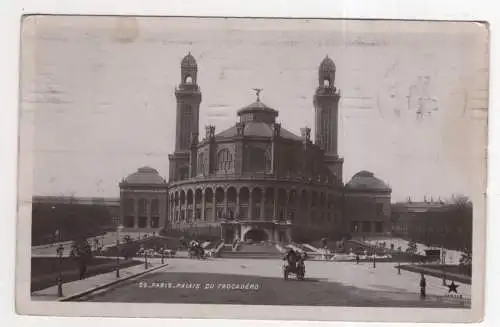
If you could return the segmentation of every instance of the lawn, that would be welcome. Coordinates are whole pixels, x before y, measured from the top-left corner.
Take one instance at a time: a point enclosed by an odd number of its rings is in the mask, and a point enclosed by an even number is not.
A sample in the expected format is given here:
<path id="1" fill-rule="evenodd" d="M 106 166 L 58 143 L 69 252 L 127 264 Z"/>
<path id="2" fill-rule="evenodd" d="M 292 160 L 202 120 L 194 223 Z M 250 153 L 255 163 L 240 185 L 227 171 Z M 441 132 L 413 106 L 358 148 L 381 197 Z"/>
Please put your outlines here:
<path id="1" fill-rule="evenodd" d="M 74 281 L 79 279 L 79 273 L 78 262 L 73 258 L 66 257 L 62 259 L 61 264 L 59 264 L 59 259 L 54 257 L 49 257 L 45 258 L 31 258 L 31 291 L 36 291 L 56 285 L 58 279 L 60 266 L 62 269 L 62 277 L 63 283 Z M 116 270 L 116 259 L 93 258 L 87 268 L 86 278 L 88 277 L 110 272 Z M 124 268 L 140 264 L 142 262 L 135 260 L 120 260 L 120 267 Z"/>

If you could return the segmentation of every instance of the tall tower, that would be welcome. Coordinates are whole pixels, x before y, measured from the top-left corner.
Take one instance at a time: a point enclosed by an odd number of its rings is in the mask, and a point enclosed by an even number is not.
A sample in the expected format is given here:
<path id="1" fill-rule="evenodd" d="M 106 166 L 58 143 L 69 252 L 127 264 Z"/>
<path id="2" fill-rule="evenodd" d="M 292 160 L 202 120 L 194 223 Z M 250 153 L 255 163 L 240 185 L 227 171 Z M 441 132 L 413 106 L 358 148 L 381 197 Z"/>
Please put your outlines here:
<path id="1" fill-rule="evenodd" d="M 340 179 L 342 174 L 342 160 L 338 156 L 338 106 L 340 97 L 340 93 L 335 86 L 335 78 L 336 68 L 333 60 L 326 56 L 322 61 L 319 67 L 318 74 L 318 80 L 319 84 L 314 95 L 315 119 L 315 142 L 324 149 L 325 158 L 325 162 L 330 171 Z"/>
<path id="2" fill-rule="evenodd" d="M 197 81 L 198 68 L 195 58 L 189 53 L 182 59 L 181 66 L 181 81 L 175 92 L 177 104 L 176 111 L 176 123 L 175 150 L 173 154 L 169 156 L 170 167 L 169 170 L 169 177 L 171 181 L 182 180 L 189 178 L 190 172 L 190 158 L 192 155 L 193 145 L 197 144 L 198 139 L 199 117 L 199 110 L 202 97 Z"/>
<path id="3" fill-rule="evenodd" d="M 199 123 L 199 109 L 201 101 L 201 93 L 197 81 L 198 66 L 195 59 L 189 52 L 183 59 L 181 63 L 181 82 L 175 92 L 177 102 L 176 121 L 176 133 L 175 152 L 186 152 L 190 151 L 191 137 L 198 133 Z"/>

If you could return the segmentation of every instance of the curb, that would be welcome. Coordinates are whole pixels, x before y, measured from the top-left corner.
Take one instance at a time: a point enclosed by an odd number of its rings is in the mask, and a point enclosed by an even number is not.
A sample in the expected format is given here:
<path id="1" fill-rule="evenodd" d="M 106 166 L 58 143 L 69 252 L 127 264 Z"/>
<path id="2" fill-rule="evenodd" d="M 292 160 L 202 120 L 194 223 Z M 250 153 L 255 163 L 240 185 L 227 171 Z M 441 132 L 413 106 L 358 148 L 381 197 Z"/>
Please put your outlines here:
<path id="1" fill-rule="evenodd" d="M 160 264 L 160 265 L 144 271 L 125 277 L 94 287 L 78 293 L 58 299 L 57 301 L 61 302 L 65 302 L 74 300 L 92 293 L 109 287 L 130 279 L 143 275 L 156 270 L 167 266 L 169 264 Z"/>
<path id="2" fill-rule="evenodd" d="M 442 278 L 443 274 L 442 272 L 437 272 L 428 270 L 429 268 L 410 265 L 406 264 L 402 265 L 400 263 L 399 268 L 403 270 L 415 273 L 423 273 L 426 275 L 431 276 L 437 278 Z M 451 281 L 455 281 L 463 284 L 470 285 L 472 284 L 472 278 L 467 276 L 461 276 L 454 273 L 444 273 L 446 280 Z M 399 266 L 395 266 L 396 270 Z"/>

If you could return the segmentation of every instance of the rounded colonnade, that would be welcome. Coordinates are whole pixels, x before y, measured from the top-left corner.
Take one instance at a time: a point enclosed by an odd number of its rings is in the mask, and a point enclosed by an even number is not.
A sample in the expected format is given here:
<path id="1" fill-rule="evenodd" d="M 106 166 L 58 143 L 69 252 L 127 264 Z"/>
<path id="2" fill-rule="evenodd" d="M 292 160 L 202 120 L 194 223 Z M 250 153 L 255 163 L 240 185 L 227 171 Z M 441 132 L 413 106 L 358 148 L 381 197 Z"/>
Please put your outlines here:
<path id="1" fill-rule="evenodd" d="M 289 187 L 270 185 L 250 185 L 242 183 L 240 186 L 233 182 L 229 185 L 215 184 L 185 184 L 178 186 L 171 186 L 168 195 L 168 218 L 171 228 L 180 228 L 184 226 L 209 225 L 214 223 L 237 222 L 241 224 L 248 223 L 247 227 L 243 226 L 237 235 L 238 239 L 244 240 L 247 233 L 251 231 L 255 238 L 272 238 L 268 228 L 261 228 L 266 235 L 256 235 L 260 232 L 252 230 L 251 226 L 264 226 L 274 223 L 293 225 L 330 225 L 336 222 L 338 216 L 338 195 L 335 191 L 321 187 L 305 187 L 301 185 Z"/>

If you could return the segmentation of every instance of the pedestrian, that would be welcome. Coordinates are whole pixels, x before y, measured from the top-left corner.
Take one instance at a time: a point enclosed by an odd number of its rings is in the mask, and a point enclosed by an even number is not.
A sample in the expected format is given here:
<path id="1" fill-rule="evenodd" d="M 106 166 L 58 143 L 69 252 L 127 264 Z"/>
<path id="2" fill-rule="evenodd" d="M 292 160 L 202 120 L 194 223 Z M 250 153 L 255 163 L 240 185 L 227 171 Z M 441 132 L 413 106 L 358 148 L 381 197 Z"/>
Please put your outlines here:
<path id="1" fill-rule="evenodd" d="M 421 298 L 425 298 L 426 296 L 426 281 L 425 277 L 423 273 L 421 273 L 420 286 L 420 296 Z"/>
<path id="2" fill-rule="evenodd" d="M 356 254 L 356 264 L 359 264 L 360 258 L 359 254 Z"/>
<path id="3" fill-rule="evenodd" d="M 85 278 L 86 271 L 87 269 L 85 261 L 83 258 L 80 258 L 79 261 L 79 272 L 80 274 L 79 279 L 81 280 Z"/>

